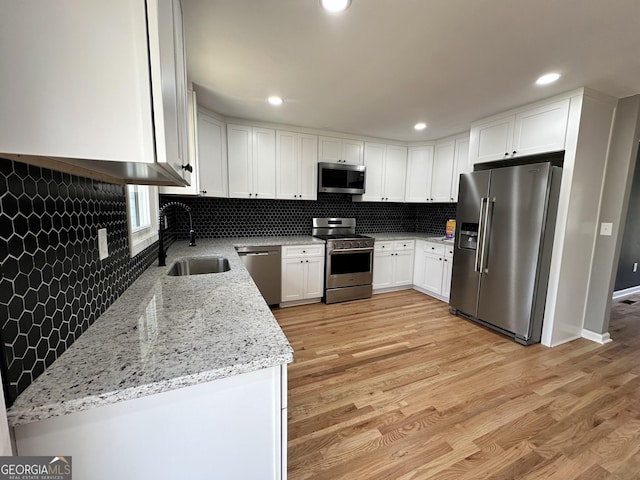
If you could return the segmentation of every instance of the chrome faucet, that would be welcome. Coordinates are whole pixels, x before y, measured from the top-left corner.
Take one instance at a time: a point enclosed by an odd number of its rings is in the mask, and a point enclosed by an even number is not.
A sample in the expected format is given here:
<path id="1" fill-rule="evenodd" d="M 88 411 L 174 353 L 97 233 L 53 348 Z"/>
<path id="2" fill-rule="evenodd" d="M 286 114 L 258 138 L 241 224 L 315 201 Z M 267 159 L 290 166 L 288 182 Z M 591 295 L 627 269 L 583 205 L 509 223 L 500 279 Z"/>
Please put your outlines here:
<path id="1" fill-rule="evenodd" d="M 166 213 L 166 210 L 172 207 L 180 207 L 188 213 L 189 217 L 189 246 L 196 246 L 195 239 L 195 232 L 193 228 L 191 210 L 188 206 L 180 202 L 169 202 L 161 207 L 159 211 L 159 226 L 158 235 L 159 237 L 158 266 L 166 266 L 166 254 L 168 247 L 164 249 L 164 240 L 163 236 L 164 232 L 164 221 Z"/>

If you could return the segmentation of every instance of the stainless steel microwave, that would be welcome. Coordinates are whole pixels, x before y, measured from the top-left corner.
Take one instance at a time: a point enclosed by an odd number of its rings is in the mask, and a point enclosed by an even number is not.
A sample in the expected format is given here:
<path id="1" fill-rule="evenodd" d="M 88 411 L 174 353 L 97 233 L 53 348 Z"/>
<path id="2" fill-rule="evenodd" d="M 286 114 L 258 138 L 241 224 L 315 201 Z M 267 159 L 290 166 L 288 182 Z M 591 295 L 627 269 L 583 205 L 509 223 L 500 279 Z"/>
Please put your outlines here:
<path id="1" fill-rule="evenodd" d="M 330 193 L 365 194 L 365 165 L 328 163 L 321 162 L 318 165 L 318 191 Z"/>

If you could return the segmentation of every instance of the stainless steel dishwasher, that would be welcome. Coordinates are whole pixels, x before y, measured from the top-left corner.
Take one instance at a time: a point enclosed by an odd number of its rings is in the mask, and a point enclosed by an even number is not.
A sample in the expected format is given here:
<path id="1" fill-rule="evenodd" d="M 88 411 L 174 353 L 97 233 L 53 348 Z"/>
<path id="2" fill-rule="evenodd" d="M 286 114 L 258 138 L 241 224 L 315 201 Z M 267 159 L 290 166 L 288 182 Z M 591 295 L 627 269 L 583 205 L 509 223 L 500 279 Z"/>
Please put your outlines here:
<path id="1" fill-rule="evenodd" d="M 281 303 L 281 246 L 252 246 L 250 247 L 236 247 L 236 250 L 246 267 L 268 305 L 276 305 Z"/>

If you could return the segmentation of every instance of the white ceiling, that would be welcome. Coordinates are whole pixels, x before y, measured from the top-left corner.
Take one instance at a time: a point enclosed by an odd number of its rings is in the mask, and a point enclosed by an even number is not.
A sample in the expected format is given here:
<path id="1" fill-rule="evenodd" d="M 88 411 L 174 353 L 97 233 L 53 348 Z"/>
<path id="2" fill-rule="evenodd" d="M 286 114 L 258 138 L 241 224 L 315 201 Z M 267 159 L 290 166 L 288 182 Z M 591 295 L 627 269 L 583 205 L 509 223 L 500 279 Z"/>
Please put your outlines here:
<path id="1" fill-rule="evenodd" d="M 353 0 L 350 8 L 340 15 L 329 15 L 320 8 L 318 0 L 183 0 L 189 80 L 196 84 L 198 103 L 216 112 L 228 116 L 407 141 L 429 140 L 465 131 L 474 120 L 581 86 L 586 86 L 620 98 L 640 92 L 640 0 Z M 533 84 L 538 76 L 553 70 L 564 75 L 552 86 L 540 87 Z M 286 101 L 281 107 L 270 106 L 265 99 L 271 95 L 281 95 Z M 428 129 L 418 133 L 411 128 L 418 120 L 428 123 Z"/>

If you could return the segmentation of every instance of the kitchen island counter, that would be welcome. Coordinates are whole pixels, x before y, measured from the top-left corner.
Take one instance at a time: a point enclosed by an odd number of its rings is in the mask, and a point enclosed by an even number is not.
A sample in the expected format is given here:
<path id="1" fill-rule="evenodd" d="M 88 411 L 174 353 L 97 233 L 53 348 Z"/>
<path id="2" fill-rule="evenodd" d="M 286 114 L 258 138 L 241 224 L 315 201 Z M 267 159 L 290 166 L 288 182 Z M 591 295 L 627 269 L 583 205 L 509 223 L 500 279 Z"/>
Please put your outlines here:
<path id="1" fill-rule="evenodd" d="M 151 266 L 38 378 L 22 393 L 7 412 L 10 425 L 14 426 L 212 381 L 232 376 L 289 363 L 293 360 L 293 350 L 236 252 L 234 246 L 316 243 L 315 238 L 303 237 L 270 237 L 199 240 L 196 247 L 188 247 L 186 241 L 178 241 L 169 247 L 166 267 Z M 168 276 L 167 272 L 174 261 L 182 257 L 222 255 L 229 259 L 231 270 L 221 273 L 176 277 Z"/>

